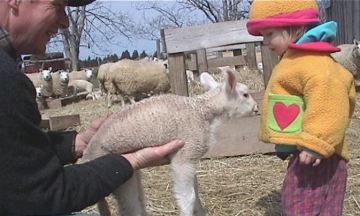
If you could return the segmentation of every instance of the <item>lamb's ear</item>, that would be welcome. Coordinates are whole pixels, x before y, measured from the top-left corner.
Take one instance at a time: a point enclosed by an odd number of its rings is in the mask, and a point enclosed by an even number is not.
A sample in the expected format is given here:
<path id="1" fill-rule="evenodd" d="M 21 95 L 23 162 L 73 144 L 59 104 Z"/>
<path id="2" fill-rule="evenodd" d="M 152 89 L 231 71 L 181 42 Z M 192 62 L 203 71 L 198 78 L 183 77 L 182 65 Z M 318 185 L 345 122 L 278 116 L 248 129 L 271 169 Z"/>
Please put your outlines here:
<path id="1" fill-rule="evenodd" d="M 219 69 L 224 73 L 225 81 L 225 88 L 227 93 L 230 94 L 234 93 L 236 90 L 236 86 L 237 82 L 234 70 L 229 67 L 220 67 Z"/>
<path id="2" fill-rule="evenodd" d="M 218 82 L 214 80 L 214 79 L 209 73 L 205 72 L 203 72 L 202 74 L 201 72 L 200 78 L 200 82 L 202 85 L 204 87 L 208 89 L 212 89 L 216 88 L 219 84 Z"/>
<path id="3" fill-rule="evenodd" d="M 359 40 L 358 40 L 355 38 L 353 38 L 353 44 L 358 45 L 359 45 Z"/>

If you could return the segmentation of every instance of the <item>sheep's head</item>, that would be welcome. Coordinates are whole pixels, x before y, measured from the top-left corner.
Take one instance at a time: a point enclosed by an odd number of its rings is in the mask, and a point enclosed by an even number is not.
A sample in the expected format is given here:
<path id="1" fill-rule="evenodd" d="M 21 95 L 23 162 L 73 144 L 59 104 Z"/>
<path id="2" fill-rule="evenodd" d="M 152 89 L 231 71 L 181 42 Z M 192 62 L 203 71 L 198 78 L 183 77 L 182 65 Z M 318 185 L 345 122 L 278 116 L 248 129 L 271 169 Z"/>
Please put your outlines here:
<path id="1" fill-rule="evenodd" d="M 61 71 L 60 74 L 60 82 L 64 83 L 68 83 L 69 81 L 69 72 L 67 71 Z"/>
<path id="2" fill-rule="evenodd" d="M 230 116 L 242 116 L 256 113 L 258 112 L 258 108 L 257 104 L 250 94 L 249 95 L 248 87 L 245 85 L 236 81 L 235 72 L 229 67 L 218 68 L 223 72 L 225 78 L 222 84 L 215 81 L 213 77 L 209 74 L 205 72 L 201 74 L 200 79 L 201 84 L 210 90 L 215 89 L 219 89 L 220 91 L 219 97 L 218 97 L 216 102 L 218 106 L 222 106 L 227 114 Z"/>
<path id="3" fill-rule="evenodd" d="M 52 79 L 51 72 L 51 68 L 48 70 L 42 70 L 40 73 L 41 78 L 45 80 L 46 81 L 51 81 Z"/>
<path id="4" fill-rule="evenodd" d="M 359 41 L 355 39 L 354 38 L 353 42 L 356 46 L 354 48 L 352 52 L 353 52 L 353 56 L 356 58 L 360 58 L 360 41 Z"/>
<path id="5" fill-rule="evenodd" d="M 94 74 L 92 70 L 90 69 L 85 69 L 86 77 L 88 80 L 92 79 L 94 76 Z"/>
<path id="6" fill-rule="evenodd" d="M 36 87 L 36 97 L 38 97 L 38 98 L 43 96 L 42 91 L 42 87 Z"/>

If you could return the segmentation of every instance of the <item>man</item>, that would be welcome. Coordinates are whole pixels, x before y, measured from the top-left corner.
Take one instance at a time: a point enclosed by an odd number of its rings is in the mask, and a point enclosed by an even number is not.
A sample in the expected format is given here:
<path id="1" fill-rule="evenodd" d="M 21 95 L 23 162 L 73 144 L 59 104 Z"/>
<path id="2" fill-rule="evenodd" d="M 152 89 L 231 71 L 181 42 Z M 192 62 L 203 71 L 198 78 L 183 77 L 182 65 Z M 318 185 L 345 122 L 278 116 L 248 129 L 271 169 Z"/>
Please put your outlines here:
<path id="1" fill-rule="evenodd" d="M 106 196 L 121 184 L 131 177 L 133 170 L 166 162 L 166 155 L 177 150 L 184 144 L 180 141 L 175 141 L 157 148 L 146 148 L 133 153 L 122 155 L 110 154 L 80 165 L 68 165 L 81 156 L 86 145 L 106 118 L 99 119 L 93 122 L 88 130 L 79 134 L 75 132 L 43 132 L 38 126 L 41 119 L 35 100 L 35 89 L 31 82 L 18 68 L 15 59 L 22 54 L 45 54 L 46 45 L 52 36 L 61 28 L 67 28 L 69 24 L 65 10 L 65 6 L 82 6 L 90 3 L 95 0 L 0 0 L 0 82 L 0 139 L 0 215 L 45 215 L 64 214 L 80 210 L 95 203 Z"/>

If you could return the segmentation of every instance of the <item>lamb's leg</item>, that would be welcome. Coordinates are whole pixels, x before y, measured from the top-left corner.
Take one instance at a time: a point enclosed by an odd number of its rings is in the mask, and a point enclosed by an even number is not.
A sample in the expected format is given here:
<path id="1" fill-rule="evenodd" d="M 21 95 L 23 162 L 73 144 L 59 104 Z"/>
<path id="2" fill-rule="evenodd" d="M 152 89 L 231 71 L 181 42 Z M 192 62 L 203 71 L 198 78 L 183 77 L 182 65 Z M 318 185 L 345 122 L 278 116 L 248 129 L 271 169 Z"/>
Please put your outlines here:
<path id="1" fill-rule="evenodd" d="M 205 215 L 204 211 L 200 203 L 199 197 L 197 193 L 197 186 L 194 185 L 197 184 L 195 174 L 196 164 L 189 162 L 179 162 L 173 159 L 172 164 L 172 169 L 174 184 L 174 190 L 177 201 L 180 211 L 180 216 L 193 216 L 196 210 L 196 215 Z"/>
<path id="2" fill-rule="evenodd" d="M 141 182 L 140 171 L 135 171 L 133 175 L 129 180 L 119 187 L 113 192 L 113 196 L 117 202 L 118 203 L 119 211 L 120 215 L 127 216 L 146 216 L 145 204 L 142 186 Z"/>
<path id="3" fill-rule="evenodd" d="M 110 208 L 105 198 L 103 199 L 102 199 L 97 203 L 100 215 L 103 216 L 111 216 Z"/>
<path id="4" fill-rule="evenodd" d="M 105 99 L 108 108 L 110 108 L 112 105 L 112 94 L 108 91 L 107 95 L 106 96 L 106 101 Z"/>
<path id="5" fill-rule="evenodd" d="M 196 197 L 194 211 L 194 215 L 199 216 L 205 216 L 207 215 L 206 211 L 203 206 L 202 207 L 201 201 L 199 197 L 198 188 L 198 183 L 196 175 L 195 176 L 194 181 L 195 193 Z"/>

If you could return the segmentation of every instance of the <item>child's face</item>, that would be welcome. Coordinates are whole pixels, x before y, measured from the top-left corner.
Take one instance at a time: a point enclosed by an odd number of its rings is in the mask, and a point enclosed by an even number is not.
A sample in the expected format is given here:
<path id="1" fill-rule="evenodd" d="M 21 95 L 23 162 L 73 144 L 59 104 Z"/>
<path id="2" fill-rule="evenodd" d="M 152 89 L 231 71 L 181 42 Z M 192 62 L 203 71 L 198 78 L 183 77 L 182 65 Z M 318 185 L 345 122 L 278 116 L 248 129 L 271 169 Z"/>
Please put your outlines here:
<path id="1" fill-rule="evenodd" d="M 258 31 L 263 35 L 264 40 L 263 41 L 264 45 L 269 47 L 270 50 L 274 52 L 278 55 L 281 56 L 287 50 L 288 46 L 289 43 L 292 42 L 289 34 L 285 29 L 281 28 L 266 28 Z"/>

